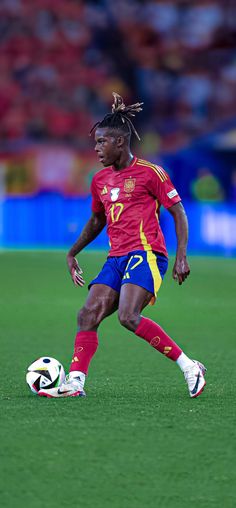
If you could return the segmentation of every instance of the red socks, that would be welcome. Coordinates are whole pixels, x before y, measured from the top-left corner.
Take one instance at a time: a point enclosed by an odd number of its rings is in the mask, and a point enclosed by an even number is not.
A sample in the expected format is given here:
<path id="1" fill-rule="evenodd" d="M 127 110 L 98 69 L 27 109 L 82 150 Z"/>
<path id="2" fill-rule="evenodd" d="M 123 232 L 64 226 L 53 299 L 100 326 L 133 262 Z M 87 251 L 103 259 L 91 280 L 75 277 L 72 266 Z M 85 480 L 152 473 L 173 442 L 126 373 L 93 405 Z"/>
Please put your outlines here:
<path id="1" fill-rule="evenodd" d="M 176 361 L 182 352 L 178 345 L 170 338 L 160 326 L 151 320 L 147 318 L 141 317 L 141 320 L 135 332 L 135 334 L 144 339 L 152 346 L 157 350 L 168 357 L 174 361 Z"/>
<path id="2" fill-rule="evenodd" d="M 87 375 L 90 362 L 96 351 L 98 346 L 98 341 L 97 332 L 91 331 L 81 331 L 76 334 L 74 348 L 74 352 L 70 368 L 70 372 L 75 371 L 80 371 Z"/>
<path id="3" fill-rule="evenodd" d="M 135 332 L 136 335 L 144 339 L 157 350 L 174 361 L 176 361 L 182 352 L 178 345 L 172 340 L 158 324 L 147 318 L 141 317 L 141 320 Z M 70 372 L 75 371 L 79 371 L 87 375 L 90 362 L 96 351 L 98 346 L 98 339 L 97 332 L 93 331 L 79 331 L 76 335 L 72 362 L 70 368 Z"/>

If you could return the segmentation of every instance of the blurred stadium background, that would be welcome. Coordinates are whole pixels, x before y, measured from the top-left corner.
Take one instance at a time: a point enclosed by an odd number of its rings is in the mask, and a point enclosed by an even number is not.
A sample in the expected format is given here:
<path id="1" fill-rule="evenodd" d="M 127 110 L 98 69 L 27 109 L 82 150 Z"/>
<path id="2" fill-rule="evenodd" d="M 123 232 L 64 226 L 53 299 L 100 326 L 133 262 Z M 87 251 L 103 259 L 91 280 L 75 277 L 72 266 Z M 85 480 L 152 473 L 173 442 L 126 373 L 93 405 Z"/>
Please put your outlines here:
<path id="1" fill-rule="evenodd" d="M 99 168 L 93 148 L 93 141 L 88 134 L 91 126 L 105 115 L 111 106 L 112 90 L 118 91 L 128 101 L 144 100 L 144 109 L 136 124 L 142 138 L 141 143 L 133 147 L 135 153 L 165 167 L 179 190 L 187 209 L 190 223 L 190 252 L 229 255 L 236 254 L 236 4 L 234 0 L 223 1 L 209 0 L 190 1 L 120 0 L 85 1 L 81 0 L 0 0 L 0 246 L 4 248 L 41 247 L 65 247 L 74 241 L 89 214 L 89 188 L 92 176 Z M 174 249 L 172 225 L 168 215 L 163 213 L 162 221 L 170 250 Z M 94 242 L 94 247 L 107 248 L 105 233 Z"/>

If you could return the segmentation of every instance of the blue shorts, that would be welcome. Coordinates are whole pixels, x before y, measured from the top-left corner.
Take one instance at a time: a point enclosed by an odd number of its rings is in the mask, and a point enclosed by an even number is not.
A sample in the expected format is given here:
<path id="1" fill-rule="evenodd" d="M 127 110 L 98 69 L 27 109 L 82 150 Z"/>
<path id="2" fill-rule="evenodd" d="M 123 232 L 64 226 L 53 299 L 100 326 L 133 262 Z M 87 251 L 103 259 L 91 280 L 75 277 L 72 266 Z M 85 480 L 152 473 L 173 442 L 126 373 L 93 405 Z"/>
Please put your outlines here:
<path id="1" fill-rule="evenodd" d="M 95 284 L 104 284 L 112 288 L 119 293 L 123 284 L 130 283 L 144 288 L 155 296 L 159 289 L 163 278 L 168 267 L 168 261 L 167 257 L 161 254 L 150 251 L 137 250 L 129 253 L 124 256 L 112 257 L 108 257 L 101 271 L 96 278 L 91 281 L 88 288 Z"/>

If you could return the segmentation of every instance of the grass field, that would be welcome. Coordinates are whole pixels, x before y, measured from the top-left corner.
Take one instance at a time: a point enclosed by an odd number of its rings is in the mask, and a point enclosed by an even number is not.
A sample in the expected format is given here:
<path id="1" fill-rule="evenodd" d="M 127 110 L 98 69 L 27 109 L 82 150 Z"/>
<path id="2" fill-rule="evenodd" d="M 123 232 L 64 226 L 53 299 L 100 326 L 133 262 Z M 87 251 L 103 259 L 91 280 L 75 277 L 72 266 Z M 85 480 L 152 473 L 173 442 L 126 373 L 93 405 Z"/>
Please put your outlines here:
<path id="1" fill-rule="evenodd" d="M 1 309 L 1 444 L 0 477 L 1 491 L 0 502 L 2 508 L 56 508 L 61 507 L 80 508 L 185 508 L 196 505 L 202 508 L 232 508 L 236 506 L 236 459 L 235 376 L 236 354 L 235 340 L 236 320 L 235 292 L 236 264 L 234 259 L 206 258 L 190 258 L 192 275 L 181 288 L 172 281 L 170 268 L 161 291 L 158 303 L 145 311 L 146 315 L 158 321 L 183 348 L 187 354 L 206 363 L 208 368 L 206 389 L 200 398 L 193 401 L 189 398 L 182 374 L 176 366 L 118 324 L 116 315 L 109 318 L 100 327 L 100 347 L 92 363 L 86 386 L 87 398 L 53 400 L 40 398 L 31 394 L 25 382 L 26 367 L 36 358 L 43 355 L 55 356 L 68 368 L 76 329 L 76 315 L 86 296 L 87 290 L 73 287 L 66 270 L 64 252 L 32 252 L 0 253 Z M 106 254 L 86 252 L 79 258 L 87 281 L 97 273 Z"/>

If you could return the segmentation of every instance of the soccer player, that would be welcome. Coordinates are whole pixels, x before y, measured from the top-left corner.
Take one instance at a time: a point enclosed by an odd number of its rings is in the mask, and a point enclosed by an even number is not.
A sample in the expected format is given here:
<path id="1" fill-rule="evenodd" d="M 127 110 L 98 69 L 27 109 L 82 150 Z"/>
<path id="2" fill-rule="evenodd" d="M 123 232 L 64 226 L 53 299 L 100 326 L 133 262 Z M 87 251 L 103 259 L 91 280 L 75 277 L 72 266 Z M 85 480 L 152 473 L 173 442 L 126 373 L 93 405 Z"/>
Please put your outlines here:
<path id="1" fill-rule="evenodd" d="M 188 386 L 190 397 L 198 397 L 206 386 L 204 376 L 206 369 L 200 362 L 190 359 L 157 323 L 141 315 L 146 306 L 155 302 L 156 295 L 159 290 L 168 265 L 168 258 L 164 238 L 159 222 L 159 212 L 161 204 L 170 212 L 174 220 L 177 239 L 177 249 L 173 272 L 173 278 L 181 285 L 189 275 L 190 271 L 186 256 L 188 233 L 187 218 L 178 193 L 165 170 L 161 167 L 132 155 L 130 147 L 131 134 L 135 134 L 140 139 L 131 119 L 138 112 L 142 109 L 142 102 L 126 106 L 119 94 L 113 93 L 114 101 L 111 114 L 107 114 L 102 121 L 95 124 L 91 131 L 95 131 L 96 152 L 103 168 L 94 175 L 91 186 L 92 200 L 92 215 L 75 244 L 71 248 L 67 256 L 68 266 L 74 285 L 84 286 L 82 271 L 75 257 L 86 246 L 97 237 L 106 225 L 110 243 L 110 250 L 107 260 L 98 276 L 90 282 L 88 298 L 78 315 L 78 331 L 75 338 L 74 351 L 69 374 L 63 384 L 58 388 L 40 390 L 38 395 L 56 398 L 85 395 L 84 385 L 89 366 L 98 346 L 97 330 L 103 319 L 117 311 L 120 323 L 150 344 L 155 349 L 177 364 L 182 371 Z"/>

